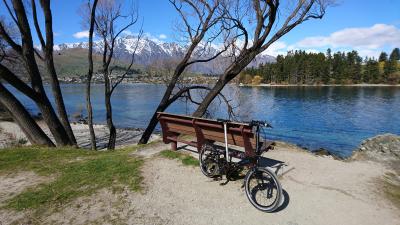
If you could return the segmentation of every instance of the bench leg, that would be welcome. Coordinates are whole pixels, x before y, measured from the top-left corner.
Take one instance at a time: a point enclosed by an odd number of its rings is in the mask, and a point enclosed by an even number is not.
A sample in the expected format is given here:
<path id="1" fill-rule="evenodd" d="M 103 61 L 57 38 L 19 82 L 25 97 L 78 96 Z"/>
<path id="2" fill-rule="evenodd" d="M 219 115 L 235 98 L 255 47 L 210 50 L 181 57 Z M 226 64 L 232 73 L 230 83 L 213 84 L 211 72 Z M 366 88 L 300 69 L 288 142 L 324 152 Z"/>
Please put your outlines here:
<path id="1" fill-rule="evenodd" d="M 171 141 L 171 150 L 176 151 L 177 149 L 177 142 L 173 141 L 172 143 Z"/>

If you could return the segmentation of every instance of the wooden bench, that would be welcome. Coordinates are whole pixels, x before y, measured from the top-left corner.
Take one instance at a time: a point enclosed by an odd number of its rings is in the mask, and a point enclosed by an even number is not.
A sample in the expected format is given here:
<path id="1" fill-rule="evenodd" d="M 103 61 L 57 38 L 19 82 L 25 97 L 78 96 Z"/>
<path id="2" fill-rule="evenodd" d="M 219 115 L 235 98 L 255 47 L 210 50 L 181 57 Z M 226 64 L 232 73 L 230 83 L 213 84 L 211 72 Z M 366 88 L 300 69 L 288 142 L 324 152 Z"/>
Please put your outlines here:
<path id="1" fill-rule="evenodd" d="M 196 147 L 199 153 L 204 144 L 209 143 L 220 142 L 225 143 L 224 134 L 224 128 L 223 123 L 215 120 L 179 115 L 161 112 L 159 112 L 157 116 L 162 129 L 163 138 L 163 142 L 167 144 L 170 143 L 172 150 L 177 150 L 177 142 L 181 142 Z M 227 124 L 228 144 L 245 148 L 244 154 L 237 150 L 232 150 L 232 156 L 239 158 L 256 156 L 256 146 L 255 135 L 251 126 L 247 123 L 229 122 Z M 275 143 L 271 141 L 264 141 L 259 144 L 262 146 L 262 151 L 272 150 Z M 179 139 L 177 138 L 182 135 L 188 135 L 196 138 L 196 141 L 187 141 L 183 139 Z"/>

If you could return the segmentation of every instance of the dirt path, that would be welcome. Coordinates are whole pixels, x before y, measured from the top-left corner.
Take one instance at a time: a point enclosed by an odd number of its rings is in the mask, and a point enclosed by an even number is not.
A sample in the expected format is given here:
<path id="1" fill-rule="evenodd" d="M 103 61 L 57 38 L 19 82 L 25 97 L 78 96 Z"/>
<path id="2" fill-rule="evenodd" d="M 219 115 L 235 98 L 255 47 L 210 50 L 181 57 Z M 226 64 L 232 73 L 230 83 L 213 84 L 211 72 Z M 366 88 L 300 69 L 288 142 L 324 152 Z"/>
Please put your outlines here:
<path id="1" fill-rule="evenodd" d="M 286 195 L 285 201 L 279 211 L 274 213 L 264 213 L 257 210 L 249 203 L 241 186 L 243 181 L 229 182 L 226 186 L 221 186 L 219 181 L 213 181 L 203 176 L 198 167 L 183 166 L 180 162 L 155 156 L 158 152 L 168 147 L 160 143 L 156 143 L 134 153 L 145 158 L 145 164 L 143 168 L 144 182 L 144 191 L 140 193 L 133 193 L 127 190 L 119 194 L 115 194 L 108 190 L 102 190 L 92 196 L 77 199 L 63 207 L 56 212 L 51 212 L 40 222 L 44 224 L 86 224 L 90 223 L 111 224 L 241 224 L 281 224 L 296 225 L 305 224 L 309 225 L 316 224 L 371 224 L 400 225 L 400 210 L 386 200 L 380 190 L 378 180 L 388 171 L 379 164 L 364 161 L 356 162 L 345 162 L 334 160 L 329 157 L 319 157 L 285 146 L 280 146 L 275 150 L 267 153 L 268 157 L 285 162 L 288 166 L 284 170 L 280 180 L 285 191 Z M 3 217 L 3 224 L 8 224 L 5 217 L 12 215 L 0 211 L 0 218 Z"/>

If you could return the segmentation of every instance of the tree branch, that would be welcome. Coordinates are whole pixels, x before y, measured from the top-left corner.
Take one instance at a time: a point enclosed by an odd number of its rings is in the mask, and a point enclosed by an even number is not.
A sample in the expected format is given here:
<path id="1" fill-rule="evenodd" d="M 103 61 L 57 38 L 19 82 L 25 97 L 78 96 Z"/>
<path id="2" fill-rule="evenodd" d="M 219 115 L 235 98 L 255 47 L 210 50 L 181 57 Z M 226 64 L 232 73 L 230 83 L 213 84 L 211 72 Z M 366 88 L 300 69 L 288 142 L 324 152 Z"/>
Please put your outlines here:
<path id="1" fill-rule="evenodd" d="M 2 22 L 0 20 L 0 36 L 10 45 L 13 50 L 19 54 L 22 54 L 22 49 L 21 45 L 17 44 L 9 35 L 5 29 L 5 28 Z"/>
<path id="2" fill-rule="evenodd" d="M 137 38 L 137 41 L 135 46 L 134 51 L 132 54 L 131 62 L 130 63 L 124 74 L 113 84 L 110 92 L 113 93 L 113 92 L 118 85 L 123 81 L 130 70 L 134 62 L 135 57 L 137 49 L 139 45 L 139 42 L 142 36 L 143 32 L 142 28 L 141 27 L 139 34 Z M 142 26 L 143 28 L 143 23 Z"/>
<path id="3" fill-rule="evenodd" d="M 35 101 L 39 101 L 40 99 L 39 95 L 29 86 L 24 82 L 21 80 L 12 72 L 6 67 L 4 65 L 0 64 L 0 77 L 6 81 L 10 84 L 15 88 L 30 98 Z"/>
<path id="4" fill-rule="evenodd" d="M 35 0 L 31 0 L 32 13 L 33 17 L 34 24 L 36 31 L 37 34 L 42 47 L 42 50 L 45 51 L 46 45 L 46 44 L 43 38 L 42 32 L 41 32 L 37 17 L 36 7 Z"/>

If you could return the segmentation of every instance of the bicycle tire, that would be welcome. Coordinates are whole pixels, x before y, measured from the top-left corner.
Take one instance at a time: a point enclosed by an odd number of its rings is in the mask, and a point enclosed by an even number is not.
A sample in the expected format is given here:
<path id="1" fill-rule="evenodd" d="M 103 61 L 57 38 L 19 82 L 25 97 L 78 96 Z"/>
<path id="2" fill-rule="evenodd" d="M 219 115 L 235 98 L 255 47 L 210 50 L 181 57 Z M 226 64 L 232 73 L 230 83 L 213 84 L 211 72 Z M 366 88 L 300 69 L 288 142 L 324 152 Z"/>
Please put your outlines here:
<path id="1" fill-rule="evenodd" d="M 201 149 L 200 153 L 199 154 L 199 161 L 201 172 L 206 176 L 212 178 L 217 176 L 217 171 L 219 171 L 218 162 L 219 161 L 211 158 L 209 158 L 205 157 L 205 154 L 213 154 L 213 153 L 215 150 L 213 146 L 209 144 L 204 144 Z M 215 168 L 208 168 L 210 162 L 211 163 L 212 163 L 214 167 Z M 205 160 L 209 160 L 208 162 Z"/>
<path id="2" fill-rule="evenodd" d="M 266 212 L 272 212 L 276 210 L 280 206 L 282 195 L 282 188 L 277 177 L 274 172 L 267 168 L 260 167 L 256 167 L 248 171 L 246 175 L 245 180 L 245 187 L 246 195 L 251 204 L 256 208 L 261 211 Z M 274 191 L 270 189 L 276 189 L 276 196 L 272 203 L 268 205 L 262 205 L 256 198 L 258 193 L 254 193 L 262 190 L 260 189 L 265 189 L 261 191 L 268 192 L 267 196 L 262 196 L 263 197 L 268 197 L 271 191 L 274 192 Z M 267 175 L 268 183 L 262 182 L 262 185 L 259 184 L 260 173 Z M 254 177 L 257 181 L 257 186 L 256 191 L 249 187 Z M 260 194 L 265 195 L 265 193 Z"/>

